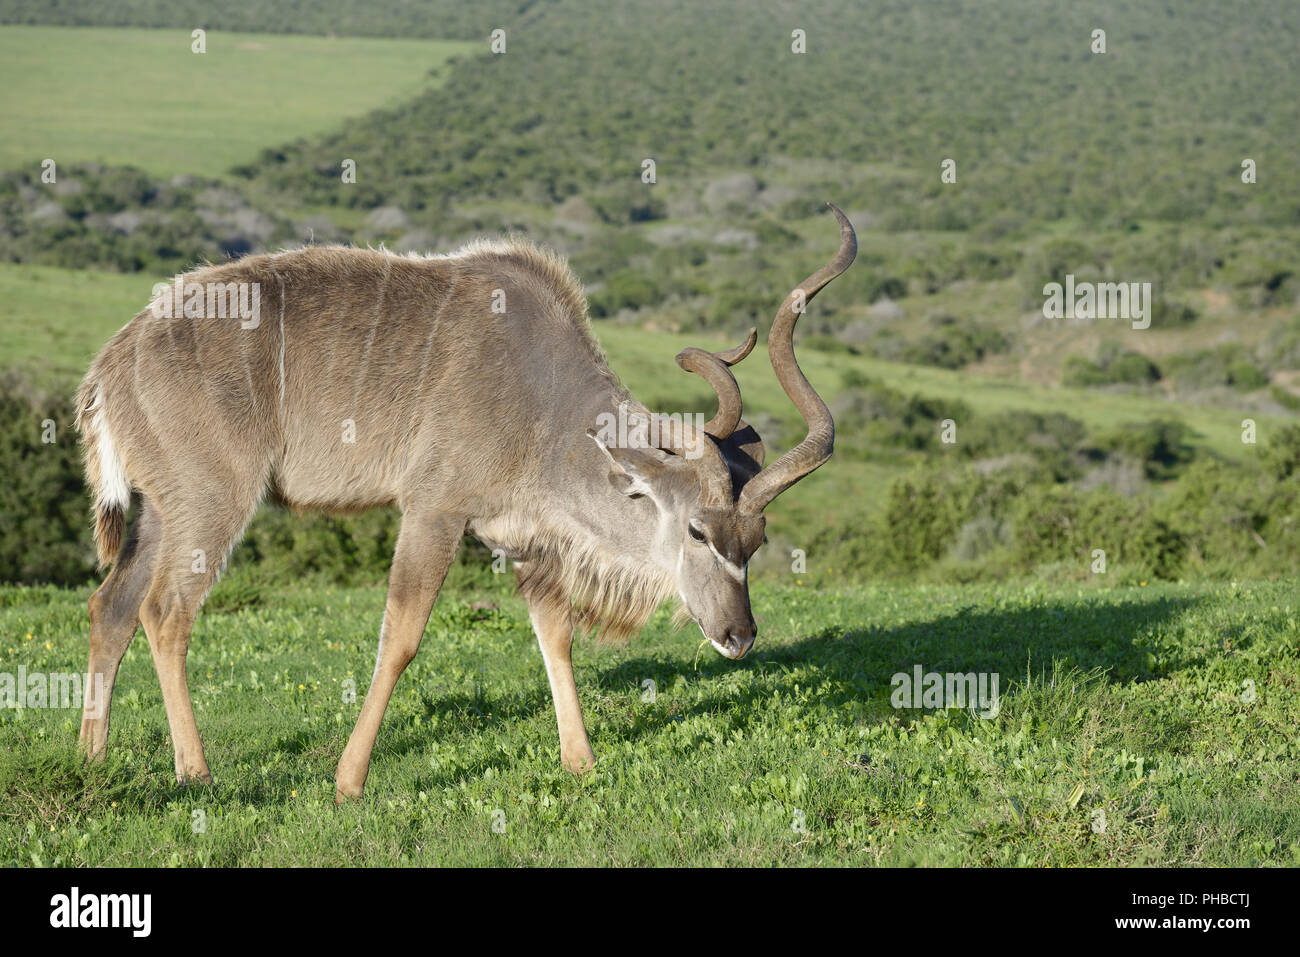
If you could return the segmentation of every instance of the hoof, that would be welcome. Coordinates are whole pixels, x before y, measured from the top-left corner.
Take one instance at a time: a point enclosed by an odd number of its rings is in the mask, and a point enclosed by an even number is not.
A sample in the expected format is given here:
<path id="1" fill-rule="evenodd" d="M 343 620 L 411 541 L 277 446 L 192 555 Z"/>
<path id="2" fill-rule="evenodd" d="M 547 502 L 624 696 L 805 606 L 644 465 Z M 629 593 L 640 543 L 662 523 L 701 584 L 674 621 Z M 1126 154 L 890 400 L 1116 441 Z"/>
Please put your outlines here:
<path id="1" fill-rule="evenodd" d="M 561 754 L 561 763 L 565 770 L 574 774 L 584 774 L 594 769 L 596 759 L 593 753 L 589 749 L 587 752 L 573 755 Z"/>
<path id="2" fill-rule="evenodd" d="M 336 778 L 336 788 L 335 805 L 341 805 L 350 801 L 358 801 L 362 799 L 364 790 L 364 781 L 356 785 L 347 784 L 341 781 Z"/>

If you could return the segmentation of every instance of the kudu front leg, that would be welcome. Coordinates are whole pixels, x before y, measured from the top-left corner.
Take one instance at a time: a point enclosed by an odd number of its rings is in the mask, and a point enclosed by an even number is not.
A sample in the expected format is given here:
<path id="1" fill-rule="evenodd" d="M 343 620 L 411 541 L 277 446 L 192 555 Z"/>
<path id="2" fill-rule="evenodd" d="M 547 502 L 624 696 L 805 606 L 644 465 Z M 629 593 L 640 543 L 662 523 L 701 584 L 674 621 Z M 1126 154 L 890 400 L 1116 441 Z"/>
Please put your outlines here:
<path id="1" fill-rule="evenodd" d="M 538 599 L 529 603 L 530 616 L 543 656 L 554 703 L 560 740 L 561 762 L 565 769 L 576 774 L 594 768 L 595 758 L 586 733 L 572 668 L 571 657 L 574 630 L 571 611 L 567 603 Z"/>
<path id="2" fill-rule="evenodd" d="M 439 515 L 418 515 L 408 511 L 403 517 L 393 562 L 375 669 L 356 725 L 336 770 L 336 803 L 362 796 L 373 748 L 382 719 L 397 681 L 418 650 L 432 607 L 465 530 L 466 520 Z"/>

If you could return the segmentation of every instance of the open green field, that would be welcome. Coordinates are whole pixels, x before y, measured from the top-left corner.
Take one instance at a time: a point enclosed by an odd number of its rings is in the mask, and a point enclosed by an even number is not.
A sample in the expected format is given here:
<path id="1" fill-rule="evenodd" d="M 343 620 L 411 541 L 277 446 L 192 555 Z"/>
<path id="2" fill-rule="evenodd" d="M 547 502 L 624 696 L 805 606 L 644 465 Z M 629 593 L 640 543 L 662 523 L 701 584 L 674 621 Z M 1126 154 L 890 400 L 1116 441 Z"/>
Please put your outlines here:
<path id="1" fill-rule="evenodd" d="M 36 167 L 46 157 L 62 164 L 88 161 L 139 166 L 157 175 L 219 175 L 237 164 L 249 162 L 267 145 L 333 130 L 343 119 L 399 103 L 435 86 L 435 72 L 450 58 L 481 51 L 483 45 L 457 41 L 299 36 L 208 32 L 206 54 L 192 53 L 189 31 L 132 29 L 0 26 L 0 83 L 6 91 L 0 102 L 0 168 Z"/>
<path id="2" fill-rule="evenodd" d="M 84 768 L 73 749 L 81 715 L 76 710 L 0 710 L 0 863 L 7 865 L 808 865 L 1300 865 L 1299 620 L 1294 585 L 1157 586 L 1114 590 L 992 587 L 807 590 L 792 586 L 755 588 L 760 634 L 754 653 L 737 664 L 699 647 L 695 630 L 673 632 L 662 613 L 625 649 L 579 642 L 574 667 L 598 766 L 581 779 L 560 770 L 556 731 L 542 663 L 522 605 L 493 583 L 440 598 L 419 655 L 401 681 L 382 727 L 364 802 L 335 808 L 332 774 L 366 691 L 383 602 L 381 589 L 270 591 L 240 610 L 215 596 L 195 628 L 188 667 L 195 709 L 216 784 L 184 790 L 175 784 L 166 718 L 146 641 L 138 637 L 126 656 L 116 692 L 108 762 Z M 0 671 L 80 671 L 86 654 L 85 592 L 7 587 L 0 591 Z M 998 673 L 1000 711 L 986 720 L 962 710 L 897 710 L 890 705 L 891 677 L 924 671 Z M 471 611 L 469 601 L 495 598 L 500 610 Z M 346 680 L 357 682 L 357 704 L 343 701 Z"/>
<path id="3" fill-rule="evenodd" d="M 148 304 L 153 282 L 158 281 L 150 277 L 78 271 L 39 266 L 4 264 L 0 268 L 0 350 L 8 363 L 21 368 L 38 383 L 56 388 L 74 387 L 95 355 L 115 332 Z"/>

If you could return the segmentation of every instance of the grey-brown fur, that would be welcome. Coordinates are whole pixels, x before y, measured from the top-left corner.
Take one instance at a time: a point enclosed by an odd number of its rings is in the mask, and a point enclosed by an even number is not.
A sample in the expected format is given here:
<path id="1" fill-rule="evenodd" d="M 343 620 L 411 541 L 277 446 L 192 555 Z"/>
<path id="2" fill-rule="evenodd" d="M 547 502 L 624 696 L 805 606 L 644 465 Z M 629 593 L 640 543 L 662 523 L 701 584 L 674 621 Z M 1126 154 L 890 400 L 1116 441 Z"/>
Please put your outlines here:
<path id="1" fill-rule="evenodd" d="M 338 772 L 339 798 L 361 794 L 376 731 L 396 679 L 417 649 L 431 605 L 461 537 L 467 532 L 515 559 L 555 693 L 563 763 L 576 770 L 594 761 L 582 725 L 568 657 L 575 624 L 621 635 L 636 631 L 664 598 L 679 597 L 721 651 L 745 653 L 754 636 L 742 566 L 762 541 L 762 499 L 745 506 L 742 483 L 762 464 L 761 444 L 741 422 L 702 442 L 709 454 L 696 461 L 685 453 L 688 429 L 658 449 L 611 449 L 590 434 L 600 415 L 632 402 L 608 367 L 588 328 L 581 289 L 563 261 L 536 246 L 516 241 L 479 244 L 447 257 L 402 257 L 382 251 L 321 247 L 247 258 L 187 274 L 185 282 L 258 284 L 261 312 L 252 328 L 237 317 L 163 317 L 146 308 L 113 337 L 91 366 L 76 399 L 90 483 L 97 491 L 96 538 L 101 564 L 116 563 L 91 602 L 91 671 L 105 673 L 107 691 L 138 620 L 145 626 L 162 684 L 180 779 L 210 780 L 184 678 L 185 649 L 198 607 L 259 503 L 271 497 L 303 510 L 354 511 L 395 503 L 403 514 L 375 676 Z M 829 455 L 829 436 L 814 450 L 796 449 L 777 467 L 809 470 Z M 108 723 L 86 715 L 81 741 L 91 755 L 104 753 Z M 724 405 L 729 375 L 715 356 L 700 354 Z M 124 510 L 132 489 L 141 504 L 140 518 L 122 546 Z"/>

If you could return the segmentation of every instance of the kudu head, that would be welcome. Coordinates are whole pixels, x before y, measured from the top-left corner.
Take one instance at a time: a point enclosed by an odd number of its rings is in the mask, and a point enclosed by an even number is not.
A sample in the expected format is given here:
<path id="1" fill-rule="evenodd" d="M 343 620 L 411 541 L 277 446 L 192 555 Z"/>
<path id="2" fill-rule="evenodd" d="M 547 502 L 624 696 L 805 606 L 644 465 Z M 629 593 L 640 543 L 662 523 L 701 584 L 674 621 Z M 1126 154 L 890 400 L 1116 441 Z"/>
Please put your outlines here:
<path id="1" fill-rule="evenodd" d="M 677 365 L 706 379 L 717 394 L 718 412 L 701 430 L 670 417 L 642 415 L 634 425 L 640 438 L 615 446 L 596 439 L 610 459 L 610 482 L 628 497 L 649 499 L 659 516 L 652 544 L 652 560 L 674 579 L 686 611 L 719 653 L 737 660 L 749 651 L 757 635 L 748 595 L 747 562 L 765 540 L 763 510 L 778 495 L 828 460 L 833 449 L 834 425 L 828 409 L 806 379 L 794 357 L 792 329 L 807 302 L 851 264 L 856 254 L 856 236 L 848 219 L 836 206 L 828 204 L 839 222 L 842 240 L 836 257 L 789 293 L 777 313 L 769 335 L 769 355 L 778 380 L 808 426 L 805 440 L 763 469 L 764 446 L 756 432 L 743 421 L 740 389 L 729 367 L 747 357 L 757 341 L 757 330 L 751 330 L 745 343 L 728 351 L 713 353 L 689 347 L 676 356 Z"/>

